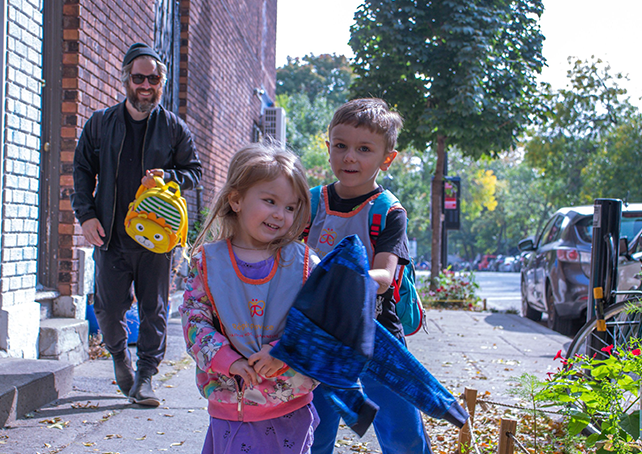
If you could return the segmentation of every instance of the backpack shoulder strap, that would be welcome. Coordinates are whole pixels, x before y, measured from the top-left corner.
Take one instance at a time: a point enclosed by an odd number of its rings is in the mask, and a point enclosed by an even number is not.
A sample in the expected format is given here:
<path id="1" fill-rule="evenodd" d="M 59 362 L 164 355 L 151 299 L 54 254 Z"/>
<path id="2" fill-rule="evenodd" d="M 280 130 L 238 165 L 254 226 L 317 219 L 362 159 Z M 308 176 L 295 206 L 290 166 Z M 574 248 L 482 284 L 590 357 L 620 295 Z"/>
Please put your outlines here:
<path id="1" fill-rule="evenodd" d="M 376 245 L 376 242 L 379 235 L 384 229 L 387 215 L 391 208 L 397 205 L 401 208 L 402 207 L 398 199 L 389 190 L 385 190 L 373 201 L 373 206 L 369 214 L 369 227 L 370 237 L 373 247 Z"/>
<path id="2" fill-rule="evenodd" d="M 305 241 L 307 241 L 307 237 L 309 233 L 309 230 L 313 222 L 317 212 L 322 190 L 323 190 L 323 186 L 319 185 L 310 189 L 311 207 L 311 215 L 309 223 L 304 230 L 303 235 Z"/>
<path id="3" fill-rule="evenodd" d="M 323 190 L 323 186 L 319 185 L 310 189 L 311 205 L 311 218 L 310 222 L 313 221 L 317 212 L 320 200 L 321 194 Z"/>

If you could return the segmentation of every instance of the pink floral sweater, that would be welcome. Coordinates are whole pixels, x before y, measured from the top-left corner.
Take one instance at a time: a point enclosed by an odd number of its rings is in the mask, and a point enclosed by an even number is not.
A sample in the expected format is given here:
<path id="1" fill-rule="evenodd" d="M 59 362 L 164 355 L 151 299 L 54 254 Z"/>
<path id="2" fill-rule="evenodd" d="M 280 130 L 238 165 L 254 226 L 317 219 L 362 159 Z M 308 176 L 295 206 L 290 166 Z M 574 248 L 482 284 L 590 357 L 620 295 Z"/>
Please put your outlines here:
<path id="1" fill-rule="evenodd" d="M 196 363 L 196 383 L 201 394 L 208 399 L 208 412 L 212 417 L 225 420 L 256 421 L 270 419 L 285 415 L 306 405 L 312 400 L 312 392 L 318 382 L 289 368 L 279 376 L 272 378 L 261 377 L 263 382 L 254 388 L 230 376 L 229 367 L 242 356 L 234 350 L 228 339 L 216 330 L 214 317 L 216 313 L 205 289 L 202 258 L 199 252 L 193 259 L 193 265 L 186 280 L 183 304 L 179 307 L 187 350 Z"/>

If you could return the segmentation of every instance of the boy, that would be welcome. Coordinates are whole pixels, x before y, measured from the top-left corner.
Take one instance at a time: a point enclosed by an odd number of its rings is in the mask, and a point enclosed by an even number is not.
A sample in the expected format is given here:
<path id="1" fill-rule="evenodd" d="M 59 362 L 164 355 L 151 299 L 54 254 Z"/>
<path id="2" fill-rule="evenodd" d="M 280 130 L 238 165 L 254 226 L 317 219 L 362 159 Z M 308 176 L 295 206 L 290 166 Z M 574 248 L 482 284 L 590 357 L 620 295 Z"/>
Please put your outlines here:
<path id="1" fill-rule="evenodd" d="M 396 139 L 404 121 L 398 113 L 390 111 L 387 104 L 381 99 L 368 98 L 352 100 L 340 107 L 335 113 L 328 129 L 329 139 L 326 143 L 332 170 L 338 181 L 322 189 L 317 211 L 307 233 L 307 243 L 322 255 L 326 254 L 345 237 L 356 233 L 366 247 L 371 264 L 370 275 L 379 285 L 376 307 L 376 319 L 405 345 L 403 328 L 396 313 L 391 284 L 398 264 L 404 265 L 410 262 L 406 233 L 407 216 L 402 207 L 396 206 L 387 213 L 384 230 L 379 233 L 374 248 L 371 242 L 368 215 L 373 201 L 385 190 L 375 182 L 380 171 L 387 171 L 397 155 Z M 361 380 L 366 395 L 380 407 L 373 424 L 384 454 L 431 454 L 429 439 L 424 430 L 420 412 L 389 389 L 373 380 L 366 378 Z M 314 392 L 313 402 L 321 421 L 315 432 L 311 454 L 332 454 L 340 418 L 327 401 L 320 386 Z"/>

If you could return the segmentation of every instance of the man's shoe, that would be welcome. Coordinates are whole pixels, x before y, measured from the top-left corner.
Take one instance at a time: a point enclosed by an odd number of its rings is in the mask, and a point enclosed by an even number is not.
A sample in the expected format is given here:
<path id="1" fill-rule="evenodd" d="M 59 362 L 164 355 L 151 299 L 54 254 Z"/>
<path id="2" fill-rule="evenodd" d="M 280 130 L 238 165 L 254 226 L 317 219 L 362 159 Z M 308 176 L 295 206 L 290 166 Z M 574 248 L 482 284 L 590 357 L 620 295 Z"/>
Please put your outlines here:
<path id="1" fill-rule="evenodd" d="M 114 364 L 114 369 L 116 381 L 120 389 L 124 396 L 129 396 L 132 387 L 134 383 L 134 372 L 132 366 L 131 357 L 128 349 L 113 355 L 112 356 Z"/>
<path id="2" fill-rule="evenodd" d="M 130 402 L 145 406 L 154 407 L 158 407 L 160 404 L 160 400 L 155 394 L 151 386 L 152 377 L 150 373 L 137 371 L 135 377 L 134 384 L 130 392 L 129 397 Z"/>

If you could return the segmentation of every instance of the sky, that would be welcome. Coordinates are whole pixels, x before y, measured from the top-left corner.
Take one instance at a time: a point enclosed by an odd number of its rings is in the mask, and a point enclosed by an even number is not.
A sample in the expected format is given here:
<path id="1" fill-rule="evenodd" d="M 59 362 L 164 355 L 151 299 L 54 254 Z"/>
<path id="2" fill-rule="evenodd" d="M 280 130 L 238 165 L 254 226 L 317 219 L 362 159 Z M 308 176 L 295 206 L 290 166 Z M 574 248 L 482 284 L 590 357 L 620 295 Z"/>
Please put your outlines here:
<path id="1" fill-rule="evenodd" d="M 635 105 L 642 108 L 642 57 L 638 49 L 642 43 L 642 27 L 639 23 L 642 16 L 642 0 L 544 0 L 545 10 L 540 22 L 542 32 L 546 39 L 542 50 L 548 66 L 544 68 L 541 79 L 552 84 L 555 89 L 563 88 L 566 84 L 566 72 L 571 68 L 566 59 L 571 56 L 586 60 L 594 56 L 610 64 L 612 74 L 621 73 L 629 76 L 629 81 L 622 82 Z M 353 56 L 352 50 L 348 45 L 350 27 L 355 11 L 363 0 L 278 0 L 276 59 L 277 67 L 282 66 L 287 62 L 287 56 L 302 57 L 311 53 L 317 55 L 326 53 Z"/>

